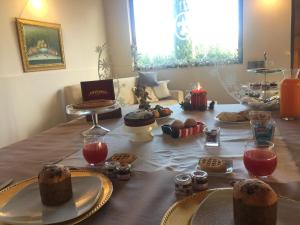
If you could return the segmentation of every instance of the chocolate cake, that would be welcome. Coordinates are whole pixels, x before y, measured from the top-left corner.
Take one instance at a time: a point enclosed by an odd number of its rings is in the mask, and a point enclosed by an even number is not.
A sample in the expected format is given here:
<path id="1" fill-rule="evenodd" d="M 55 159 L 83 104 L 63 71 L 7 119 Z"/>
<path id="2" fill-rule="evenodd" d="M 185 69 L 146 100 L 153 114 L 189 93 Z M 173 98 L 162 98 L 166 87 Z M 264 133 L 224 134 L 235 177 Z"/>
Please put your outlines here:
<path id="1" fill-rule="evenodd" d="M 43 204 L 49 206 L 56 206 L 68 201 L 72 197 L 73 193 L 72 194 L 71 174 L 68 168 L 67 168 L 62 165 L 46 165 L 41 171 L 38 176 L 38 180 L 41 198 Z"/>
<path id="2" fill-rule="evenodd" d="M 126 126 L 135 127 L 137 127 L 149 125 L 155 122 L 155 118 L 153 114 L 151 112 L 145 111 L 134 111 L 136 112 L 131 112 L 125 115 L 124 120 Z"/>
<path id="3" fill-rule="evenodd" d="M 277 213 L 277 203 L 278 199 L 277 195 L 269 185 L 257 179 L 251 179 L 238 182 L 234 185 L 233 194 L 234 217 L 235 225 L 276 225 Z"/>

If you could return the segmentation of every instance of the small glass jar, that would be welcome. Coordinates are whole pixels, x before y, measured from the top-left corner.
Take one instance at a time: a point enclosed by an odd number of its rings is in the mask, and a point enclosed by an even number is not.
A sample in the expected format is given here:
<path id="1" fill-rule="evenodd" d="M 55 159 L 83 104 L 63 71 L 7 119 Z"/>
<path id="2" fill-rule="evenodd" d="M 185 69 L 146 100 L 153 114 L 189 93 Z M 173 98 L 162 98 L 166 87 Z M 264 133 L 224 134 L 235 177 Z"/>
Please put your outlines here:
<path id="1" fill-rule="evenodd" d="M 188 195 L 193 193 L 192 182 L 192 178 L 190 174 L 179 174 L 174 177 L 175 186 L 175 193 L 178 195 Z"/>
<path id="2" fill-rule="evenodd" d="M 218 147 L 220 144 L 220 127 L 218 127 L 211 129 L 211 130 L 206 127 L 204 128 L 205 140 L 205 145 L 209 147 Z"/>
<path id="3" fill-rule="evenodd" d="M 116 177 L 120 180 L 129 180 L 131 176 L 131 164 L 120 164 L 116 166 Z"/>
<path id="4" fill-rule="evenodd" d="M 196 192 L 203 191 L 208 189 L 208 176 L 207 172 L 200 170 L 199 170 L 192 173 L 192 186 L 194 191 Z"/>
<path id="5" fill-rule="evenodd" d="M 120 165 L 120 163 L 116 161 L 106 161 L 104 164 L 104 170 L 105 174 L 109 177 L 115 177 L 116 171 L 116 167 Z"/>

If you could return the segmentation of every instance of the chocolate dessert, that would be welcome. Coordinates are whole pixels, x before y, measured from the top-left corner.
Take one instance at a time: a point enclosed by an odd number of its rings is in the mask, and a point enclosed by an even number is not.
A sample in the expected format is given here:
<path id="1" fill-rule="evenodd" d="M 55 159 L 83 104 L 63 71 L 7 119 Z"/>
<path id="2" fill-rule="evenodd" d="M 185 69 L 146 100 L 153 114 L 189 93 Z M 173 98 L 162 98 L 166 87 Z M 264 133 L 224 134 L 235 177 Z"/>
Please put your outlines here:
<path id="1" fill-rule="evenodd" d="M 38 176 L 38 180 L 41 198 L 43 204 L 49 206 L 56 206 L 68 201 L 72 197 L 73 193 L 72 194 L 71 174 L 68 168 L 67 168 L 62 165 L 46 165 L 41 171 Z"/>
<path id="2" fill-rule="evenodd" d="M 145 111 L 137 111 L 135 112 L 131 112 L 125 115 L 124 120 L 126 126 L 135 127 L 137 127 L 149 125 L 155 122 L 155 118 L 153 114 L 151 112 Z"/>

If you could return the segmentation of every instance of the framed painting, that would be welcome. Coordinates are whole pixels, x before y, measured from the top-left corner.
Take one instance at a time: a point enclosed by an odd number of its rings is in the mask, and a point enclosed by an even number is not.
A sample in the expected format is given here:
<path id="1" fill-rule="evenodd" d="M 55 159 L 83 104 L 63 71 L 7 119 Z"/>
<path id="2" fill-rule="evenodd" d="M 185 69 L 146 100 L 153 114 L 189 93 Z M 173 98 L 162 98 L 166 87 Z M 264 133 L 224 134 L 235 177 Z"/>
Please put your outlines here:
<path id="1" fill-rule="evenodd" d="M 59 24 L 36 21 L 18 18 L 16 18 L 16 23 L 17 27 L 18 37 L 24 72 L 41 71 L 46 70 L 61 69 L 65 68 L 65 62 L 61 30 L 61 25 Z"/>

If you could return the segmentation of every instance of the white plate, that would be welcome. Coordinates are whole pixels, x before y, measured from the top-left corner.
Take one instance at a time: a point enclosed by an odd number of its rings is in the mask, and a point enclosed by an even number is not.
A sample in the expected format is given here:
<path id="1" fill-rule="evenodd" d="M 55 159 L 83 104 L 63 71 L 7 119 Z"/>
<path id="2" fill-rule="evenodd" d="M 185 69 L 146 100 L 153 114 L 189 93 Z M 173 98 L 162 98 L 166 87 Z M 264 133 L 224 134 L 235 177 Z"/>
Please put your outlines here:
<path id="1" fill-rule="evenodd" d="M 233 214 L 233 197 L 232 189 L 220 189 L 210 194 L 200 205 L 198 209 L 193 216 L 190 225 L 213 225 L 217 224 L 228 225 L 234 225 Z M 300 202 L 299 202 L 285 198 L 280 198 L 278 202 L 277 219 L 277 225 L 293 225 L 298 224 L 299 220 L 300 206 Z"/>
<path id="2" fill-rule="evenodd" d="M 216 117 L 214 118 L 217 122 L 227 124 L 250 124 L 250 121 L 249 120 L 243 121 L 235 121 L 237 122 L 231 121 L 222 121 L 218 118 Z"/>
<path id="3" fill-rule="evenodd" d="M 98 178 L 91 176 L 84 176 L 80 177 L 72 177 L 73 198 L 67 202 L 59 206 L 52 207 L 44 206 L 41 201 L 38 184 L 37 182 L 31 184 L 27 186 L 10 199 L 0 211 L 0 221 L 11 224 L 50 224 L 62 222 L 73 219 L 89 211 L 95 204 L 101 195 L 102 189 L 102 185 Z"/>

